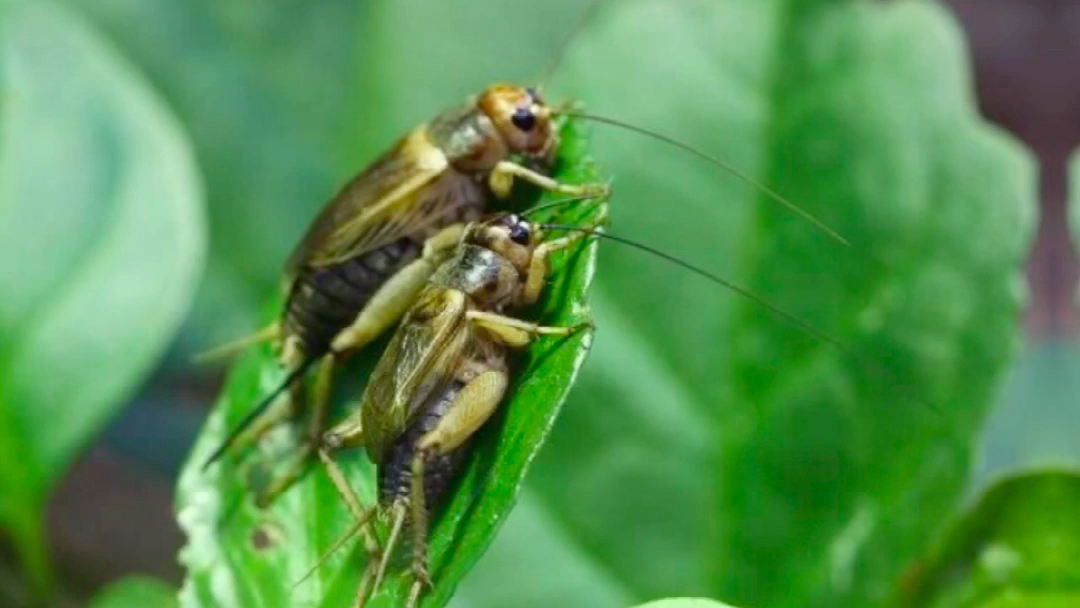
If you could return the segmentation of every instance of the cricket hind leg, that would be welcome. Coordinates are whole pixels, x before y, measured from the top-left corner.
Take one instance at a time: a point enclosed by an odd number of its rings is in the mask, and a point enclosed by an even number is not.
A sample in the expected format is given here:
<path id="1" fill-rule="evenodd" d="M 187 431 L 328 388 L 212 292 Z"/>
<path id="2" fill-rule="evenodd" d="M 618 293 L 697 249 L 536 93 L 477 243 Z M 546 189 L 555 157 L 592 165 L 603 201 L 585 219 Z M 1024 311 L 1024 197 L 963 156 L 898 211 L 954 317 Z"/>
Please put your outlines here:
<path id="1" fill-rule="evenodd" d="M 304 393 L 303 382 L 298 381 L 290 391 L 290 400 L 294 405 L 294 415 L 298 416 L 301 410 L 306 410 L 305 430 L 296 449 L 290 457 L 282 473 L 276 476 L 267 487 L 256 493 L 256 504 L 264 509 L 279 496 L 290 488 L 306 473 L 310 466 L 325 427 L 332 385 L 332 376 L 337 364 L 337 359 L 332 353 L 325 356 L 319 364 L 314 385 L 307 399 Z"/>
<path id="2" fill-rule="evenodd" d="M 197 353 L 192 358 L 193 363 L 200 365 L 209 364 L 231 358 L 251 346 L 276 340 L 281 336 L 281 332 L 279 323 L 274 323 L 254 333 Z"/>
<path id="3" fill-rule="evenodd" d="M 435 409 L 429 418 L 434 424 L 424 425 L 423 434 L 416 439 L 409 469 L 409 502 L 413 540 L 412 567 L 413 579 L 406 608 L 415 608 L 425 589 L 431 587 L 428 564 L 429 517 L 434 501 L 441 498 L 463 461 L 463 447 L 492 415 L 505 395 L 509 381 L 506 372 L 500 369 L 486 369 L 462 385 L 447 405 Z"/>
<path id="4" fill-rule="evenodd" d="M 266 505 L 292 486 L 306 471 L 316 448 L 323 440 L 331 393 L 332 376 L 338 360 L 347 354 L 365 346 L 383 333 L 407 311 L 430 275 L 460 237 L 465 227 L 456 225 L 444 229 L 425 243 L 422 256 L 391 276 L 372 296 L 351 323 L 334 336 L 329 351 L 322 360 L 310 398 L 306 435 L 301 445 L 291 458 L 284 471 L 258 498 L 260 505 Z"/>
<path id="5" fill-rule="evenodd" d="M 367 555 L 365 570 L 357 589 L 353 604 L 353 608 L 362 608 L 376 591 L 381 578 L 378 573 L 385 570 L 384 562 L 392 551 L 392 546 L 388 543 L 385 552 L 374 535 L 371 520 L 380 513 L 380 505 L 376 504 L 367 508 L 363 507 L 359 498 L 348 483 L 343 473 L 326 449 L 318 448 L 317 454 L 340 497 L 347 506 L 355 521 L 347 533 L 330 547 L 326 553 L 305 577 L 309 576 L 315 569 L 347 539 L 359 531 Z"/>

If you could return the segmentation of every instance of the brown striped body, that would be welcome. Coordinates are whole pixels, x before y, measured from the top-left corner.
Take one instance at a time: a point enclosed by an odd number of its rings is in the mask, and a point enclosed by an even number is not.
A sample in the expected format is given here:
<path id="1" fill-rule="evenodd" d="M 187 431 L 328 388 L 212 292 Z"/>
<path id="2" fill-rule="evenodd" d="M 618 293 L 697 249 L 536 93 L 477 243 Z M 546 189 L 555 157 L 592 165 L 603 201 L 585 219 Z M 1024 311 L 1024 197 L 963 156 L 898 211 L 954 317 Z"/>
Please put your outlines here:
<path id="1" fill-rule="evenodd" d="M 378 486 L 380 504 L 389 505 L 399 500 L 408 500 L 412 475 L 412 463 L 417 451 L 416 444 L 420 437 L 434 428 L 446 413 L 462 387 L 464 383 L 454 381 L 444 389 L 426 408 L 413 425 L 394 442 L 387 455 L 378 467 Z M 429 512 L 437 508 L 460 471 L 468 448 L 467 443 L 448 454 L 433 454 L 427 458 L 424 473 L 424 489 L 428 502 L 426 506 Z"/>

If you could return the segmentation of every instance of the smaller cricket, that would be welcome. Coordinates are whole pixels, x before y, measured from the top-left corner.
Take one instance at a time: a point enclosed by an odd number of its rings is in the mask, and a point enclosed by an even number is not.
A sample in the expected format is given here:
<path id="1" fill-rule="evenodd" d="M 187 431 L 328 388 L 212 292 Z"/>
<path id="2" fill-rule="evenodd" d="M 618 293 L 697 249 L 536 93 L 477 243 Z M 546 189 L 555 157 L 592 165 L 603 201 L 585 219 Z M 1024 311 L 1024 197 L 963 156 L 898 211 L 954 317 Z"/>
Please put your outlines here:
<path id="1" fill-rule="evenodd" d="M 454 255 L 434 273 L 403 320 L 376 367 L 361 400 L 359 409 L 323 435 L 319 454 L 341 494 L 362 525 L 377 515 L 389 521 L 391 533 L 382 551 L 366 529 L 364 535 L 369 554 L 368 566 L 354 605 L 363 606 L 378 589 L 403 531 L 408 528 L 412 538 L 412 584 L 407 606 L 414 607 L 429 582 L 426 543 L 431 515 L 459 472 L 471 438 L 499 407 L 510 385 L 510 350 L 525 347 L 538 336 L 566 336 L 590 327 L 590 322 L 564 327 L 550 327 L 524 321 L 515 316 L 538 301 L 549 276 L 549 256 L 576 243 L 604 222 L 607 208 L 603 208 L 575 234 L 545 241 L 543 227 L 514 214 L 502 214 L 470 225 Z M 379 504 L 360 512 L 359 503 L 331 458 L 335 451 L 362 446 L 378 470 Z"/>

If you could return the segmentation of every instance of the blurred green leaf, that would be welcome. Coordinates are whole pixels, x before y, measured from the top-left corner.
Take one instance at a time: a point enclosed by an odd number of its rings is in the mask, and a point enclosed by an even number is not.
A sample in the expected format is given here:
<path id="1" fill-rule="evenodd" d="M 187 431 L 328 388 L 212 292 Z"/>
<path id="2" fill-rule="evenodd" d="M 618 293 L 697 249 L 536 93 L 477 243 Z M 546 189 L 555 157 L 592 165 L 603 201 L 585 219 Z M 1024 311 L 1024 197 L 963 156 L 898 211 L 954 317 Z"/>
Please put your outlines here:
<path id="1" fill-rule="evenodd" d="M 49 2 L 15 2 L 4 6 L 0 15 L 0 70 L 3 74 L 4 101 L 0 115 L 0 319 L 0 451 L 0 513 L 40 586 L 44 580 L 39 513 L 49 490 L 79 450 L 133 392 L 162 355 L 189 306 L 203 262 L 204 236 L 199 179 L 183 132 L 138 74 L 79 19 Z"/>
<path id="2" fill-rule="evenodd" d="M 342 606 L 351 601 L 363 570 L 363 559 L 343 552 L 296 589 L 291 588 L 351 523 L 333 488 L 322 474 L 311 475 L 266 510 L 255 509 L 244 480 L 252 479 L 250 465 L 261 466 L 258 459 L 236 462 L 227 460 L 205 473 L 200 468 L 206 457 L 226 433 L 278 380 L 277 365 L 267 348 L 244 357 L 233 370 L 224 393 L 181 478 L 178 499 L 179 518 L 190 540 L 182 556 L 189 575 L 181 597 L 185 608 L 212 607 Z M 591 338 L 583 335 L 563 340 L 544 340 L 532 346 L 516 364 L 520 370 L 513 392 L 496 419 L 483 430 L 474 445 L 460 484 L 443 511 L 432 534 L 430 569 L 435 585 L 423 605 L 445 606 L 457 584 L 485 550 L 514 503 L 527 468 L 543 442 L 583 360 Z M 588 315 L 584 295 L 592 276 L 595 247 L 595 242 L 556 266 L 538 317 L 546 324 L 572 325 Z M 583 136 L 570 124 L 563 131 L 559 178 L 571 184 L 597 180 Z M 389 578 L 371 606 L 398 606 L 408 594 L 410 581 L 399 572 Z M 374 498 L 373 473 L 369 466 L 348 462 L 354 487 L 369 504 Z M 263 447 L 269 460 L 289 449 L 289 437 L 277 437 Z M 569 209 L 558 217 L 559 222 L 580 222 L 582 212 Z"/>
<path id="3" fill-rule="evenodd" d="M 151 578 L 141 577 L 130 577 L 111 584 L 95 596 L 89 604 L 89 608 L 177 608 L 176 590 L 166 584 Z"/>
<path id="4" fill-rule="evenodd" d="M 421 0 L 369 0 L 362 58 L 366 83 L 363 110 L 355 113 L 356 127 L 352 130 L 368 158 L 386 147 L 408 129 L 494 82 L 536 83 L 555 56 L 563 40 L 589 3 L 581 0 L 519 0 L 513 3 L 467 0 L 448 0 L 436 2 Z"/>
<path id="5" fill-rule="evenodd" d="M 701 598 L 668 598 L 639 605 L 635 608 L 733 608 L 730 606 L 713 600 Z"/>
<path id="6" fill-rule="evenodd" d="M 356 115 L 366 110 L 358 92 L 365 88 L 359 64 L 359 46 L 365 37 L 361 15 L 365 2 L 353 0 L 325 0 L 318 2 L 267 2 L 260 0 L 67 0 L 89 14 L 138 64 L 167 98 L 190 131 L 207 181 L 212 244 L 208 277 L 195 306 L 190 348 L 200 348 L 253 331 L 262 301 L 276 289 L 287 254 L 314 213 L 369 156 L 370 150 L 360 149 L 351 128 Z"/>
<path id="7" fill-rule="evenodd" d="M 908 607 L 1063 608 L 1080 604 L 1080 521 L 1075 517 L 1080 508 L 1080 476 L 1074 472 L 1046 470 L 1029 472 L 1000 480 L 961 518 L 951 524 L 932 548 L 909 568 L 900 588 L 897 605 Z"/>

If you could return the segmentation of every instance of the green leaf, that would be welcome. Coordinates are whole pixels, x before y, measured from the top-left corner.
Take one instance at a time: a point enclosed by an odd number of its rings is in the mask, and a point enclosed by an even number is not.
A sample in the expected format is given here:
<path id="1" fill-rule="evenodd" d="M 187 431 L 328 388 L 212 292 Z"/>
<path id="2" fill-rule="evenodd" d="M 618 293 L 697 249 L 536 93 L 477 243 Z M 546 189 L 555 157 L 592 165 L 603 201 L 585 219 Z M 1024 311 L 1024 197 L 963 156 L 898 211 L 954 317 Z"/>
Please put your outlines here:
<path id="1" fill-rule="evenodd" d="M 730 605 L 703 598 L 668 598 L 638 605 L 636 608 L 732 608 Z"/>
<path id="2" fill-rule="evenodd" d="M 202 265 L 204 246 L 200 185 L 189 147 L 178 125 L 136 72 L 77 17 L 48 2 L 13 2 L 0 9 L 0 61 L 4 90 L 0 127 L 0 432 L 0 513 L 41 585 L 40 512 L 49 491 L 81 448 L 138 387 L 164 352 L 189 306 Z"/>
<path id="3" fill-rule="evenodd" d="M 896 606 L 948 608 L 953 607 L 985 608 L 1028 607 L 1051 608 L 1073 606 L 1080 601 L 1080 523 L 1075 516 L 1080 508 L 1080 476 L 1071 471 L 1044 470 L 1028 472 L 999 480 L 967 513 L 953 522 L 930 549 L 910 566 L 898 592 Z"/>
<path id="4" fill-rule="evenodd" d="M 252 479 L 251 467 L 262 467 L 289 450 L 289 436 L 272 437 L 262 448 L 265 459 L 226 461 L 205 473 L 200 466 L 226 433 L 281 377 L 268 347 L 244 357 L 232 370 L 225 390 L 182 475 L 178 495 L 179 519 L 190 540 L 181 557 L 189 573 L 181 597 L 184 608 L 219 606 L 269 607 L 280 606 L 341 606 L 350 601 L 362 573 L 362 559 L 338 555 L 297 588 L 292 588 L 351 522 L 325 475 L 309 475 L 268 509 L 260 510 L 253 505 L 245 480 Z M 430 539 L 430 568 L 435 585 L 423 605 L 445 606 L 456 586 L 488 546 L 513 505 L 527 469 L 545 439 L 592 341 L 588 334 L 560 340 L 541 340 L 515 362 L 518 371 L 510 397 L 503 403 L 500 413 L 478 436 L 456 489 L 443 510 Z M 589 317 L 584 295 L 592 277 L 596 242 L 557 261 L 545 295 L 536 312 L 541 323 L 568 326 Z M 575 184 L 598 180 L 587 153 L 586 140 L 572 123 L 563 128 L 559 179 Z M 410 580 L 397 571 L 384 582 L 384 589 L 371 606 L 397 606 L 407 597 Z M 347 462 L 353 486 L 368 504 L 374 499 L 374 473 L 366 463 Z M 577 223 L 584 219 L 580 210 L 564 210 L 555 221 Z M 367 350 L 376 357 L 377 347 Z"/>
<path id="5" fill-rule="evenodd" d="M 98 593 L 89 604 L 89 608 L 177 608 L 176 591 L 168 585 L 157 580 L 145 577 L 130 577 L 111 584 L 104 590 Z"/>

